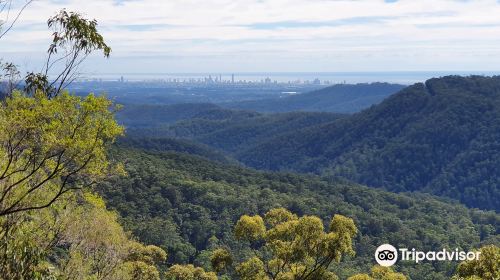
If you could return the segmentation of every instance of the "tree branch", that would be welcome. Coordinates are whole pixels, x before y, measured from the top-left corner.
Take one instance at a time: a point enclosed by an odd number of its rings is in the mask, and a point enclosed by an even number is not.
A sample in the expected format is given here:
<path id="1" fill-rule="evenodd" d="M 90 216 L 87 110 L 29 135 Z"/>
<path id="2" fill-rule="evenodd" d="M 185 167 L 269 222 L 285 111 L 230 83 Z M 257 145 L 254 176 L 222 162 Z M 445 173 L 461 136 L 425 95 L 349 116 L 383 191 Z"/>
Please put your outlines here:
<path id="1" fill-rule="evenodd" d="M 26 8 L 29 4 L 30 4 L 35 0 L 28 0 L 23 6 L 17 14 L 14 20 L 5 30 L 5 31 L 0 33 L 0 39 L 7 33 L 11 30 L 19 18 L 22 13 Z M 9 9 L 10 11 L 10 6 Z"/>

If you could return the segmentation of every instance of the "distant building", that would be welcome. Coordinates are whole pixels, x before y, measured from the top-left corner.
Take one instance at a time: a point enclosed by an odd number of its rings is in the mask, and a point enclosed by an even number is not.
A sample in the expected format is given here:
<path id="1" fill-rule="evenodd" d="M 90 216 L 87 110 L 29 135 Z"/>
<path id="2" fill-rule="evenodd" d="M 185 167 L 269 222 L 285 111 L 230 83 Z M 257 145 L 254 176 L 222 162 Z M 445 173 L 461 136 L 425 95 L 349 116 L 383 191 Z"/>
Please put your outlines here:
<path id="1" fill-rule="evenodd" d="M 231 79 L 231 83 L 235 84 L 234 83 L 235 81 L 234 78 L 234 74 L 232 74 Z"/>

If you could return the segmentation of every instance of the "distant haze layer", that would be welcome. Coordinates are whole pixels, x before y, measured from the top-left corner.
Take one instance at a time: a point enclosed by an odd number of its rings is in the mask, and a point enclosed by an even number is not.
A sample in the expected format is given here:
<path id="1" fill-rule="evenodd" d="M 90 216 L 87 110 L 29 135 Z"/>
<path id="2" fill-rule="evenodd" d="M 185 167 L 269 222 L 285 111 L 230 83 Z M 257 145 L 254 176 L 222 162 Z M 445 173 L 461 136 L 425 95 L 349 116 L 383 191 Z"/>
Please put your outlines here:
<path id="1" fill-rule="evenodd" d="M 463 76 L 474 75 L 488 75 L 486 76 L 500 75 L 500 71 L 403 71 L 399 72 L 239 72 L 231 73 L 227 72 L 219 73 L 215 72 L 211 73 L 116 73 L 94 74 L 89 73 L 82 75 L 82 79 L 92 79 L 117 80 L 123 77 L 125 81 L 136 81 L 159 80 L 173 81 L 174 79 L 180 82 L 188 81 L 192 79 L 198 80 L 211 77 L 214 79 L 221 77 L 224 82 L 231 82 L 234 74 L 234 81 L 261 82 L 268 78 L 273 82 L 276 81 L 280 83 L 295 82 L 303 83 L 307 81 L 312 83 L 316 78 L 322 83 L 328 82 L 332 84 L 343 83 L 351 84 L 356 83 L 387 82 L 408 85 L 419 82 L 423 82 L 431 78 L 452 75 L 459 75 Z"/>

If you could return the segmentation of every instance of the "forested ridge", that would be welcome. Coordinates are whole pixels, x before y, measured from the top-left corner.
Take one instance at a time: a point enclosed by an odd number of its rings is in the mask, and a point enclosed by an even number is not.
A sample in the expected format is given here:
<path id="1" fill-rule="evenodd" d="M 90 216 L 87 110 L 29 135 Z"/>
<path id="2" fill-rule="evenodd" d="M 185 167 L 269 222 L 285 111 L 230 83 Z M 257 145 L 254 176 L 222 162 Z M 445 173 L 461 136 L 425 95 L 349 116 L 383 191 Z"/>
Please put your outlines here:
<path id="1" fill-rule="evenodd" d="M 309 92 L 273 99 L 268 99 L 247 101 L 243 101 L 235 103 L 221 104 L 224 107 L 271 113 L 296 111 L 348 113 L 358 112 L 372 105 L 380 102 L 388 96 L 397 92 L 405 87 L 404 85 L 384 83 L 366 83 L 364 84 L 340 84 Z"/>
<path id="2" fill-rule="evenodd" d="M 129 127 L 130 135 L 145 137 L 170 137 L 185 138 L 209 145 L 224 152 L 246 165 L 257 169 L 291 171 L 346 178 L 362 184 L 398 192 L 411 191 L 421 191 L 455 199 L 471 207 L 500 210 L 500 194 L 500 145 L 498 141 L 500 128 L 500 78 L 478 76 L 466 77 L 451 76 L 429 80 L 424 84 L 415 84 L 388 98 L 381 103 L 351 116 L 322 113 L 293 113 L 260 115 L 248 117 L 211 119 L 202 117 L 190 118 L 171 124 L 159 125 L 153 129 L 138 127 Z"/>
<path id="3" fill-rule="evenodd" d="M 130 127 L 154 127 L 160 125 L 175 123 L 177 121 L 188 119 L 201 119 L 205 118 L 212 119 L 242 119 L 262 115 L 259 113 L 250 111 L 226 109 L 214 104 L 206 103 L 182 103 L 184 104 L 164 105 L 128 104 L 125 105 L 123 109 L 117 112 L 117 120 L 122 123 L 126 124 Z"/>
<path id="4" fill-rule="evenodd" d="M 135 149 L 115 148 L 112 153 L 114 159 L 124 162 L 128 176 L 103 183 L 97 188 L 108 201 L 108 205 L 120 213 L 124 226 L 142 241 L 162 247 L 169 252 L 169 263 L 193 263 L 199 266 L 208 267 L 208 256 L 211 250 L 220 245 L 228 246 L 241 258 L 247 249 L 244 244 L 235 241 L 232 228 L 242 214 L 261 214 L 274 207 L 285 207 L 298 215 L 311 214 L 317 215 L 324 220 L 329 220 L 334 212 L 353 218 L 360 232 L 354 240 L 356 257 L 342 263 L 335 269 L 340 275 L 349 276 L 356 272 L 367 271 L 374 261 L 372 255 L 378 245 L 387 242 L 392 244 L 425 249 L 446 246 L 464 248 L 477 247 L 481 244 L 498 243 L 499 218 L 497 214 L 468 209 L 460 205 L 441 201 L 424 194 L 401 195 L 372 189 L 343 181 L 324 181 L 318 177 L 294 174 L 267 173 L 210 161 L 197 156 L 173 152 L 150 152 Z M 432 274 L 433 279 L 447 279 L 454 270 L 454 263 L 436 263 L 433 268 L 431 264 L 399 266 L 398 270 L 411 275 L 413 279 L 425 279 Z"/>
<path id="5" fill-rule="evenodd" d="M 369 186 L 382 187 L 391 191 L 422 191 L 457 199 L 469 206 L 496 210 L 500 210 L 500 142 L 500 77 L 450 77 L 429 80 L 424 84 L 416 84 L 392 96 L 380 104 L 351 117 L 318 127 L 297 131 L 251 148 L 238 154 L 237 158 L 250 166 L 273 170 L 292 170 L 344 177 Z"/>
<path id="6" fill-rule="evenodd" d="M 194 116 L 171 123 L 165 123 L 157 120 L 149 122 L 145 125 L 136 125 L 126 122 L 128 139 L 143 139 L 133 142 L 138 146 L 142 147 L 141 141 L 147 142 L 152 140 L 169 139 L 173 138 L 207 145 L 214 149 L 226 153 L 229 157 L 234 153 L 265 141 L 301 128 L 306 128 L 332 122 L 347 115 L 342 114 L 314 112 L 295 112 L 271 114 L 252 113 L 245 111 L 230 110 L 219 108 L 213 108 L 208 115 L 204 109 Z"/>
<path id="7" fill-rule="evenodd" d="M 213 161 L 217 162 L 226 163 L 238 164 L 238 161 L 235 160 L 216 150 L 209 146 L 196 142 L 184 139 L 166 138 L 148 138 L 144 137 L 140 138 L 132 137 L 122 137 L 117 143 L 120 147 L 141 148 L 153 152 L 159 152 L 172 151 L 189 154 Z"/>

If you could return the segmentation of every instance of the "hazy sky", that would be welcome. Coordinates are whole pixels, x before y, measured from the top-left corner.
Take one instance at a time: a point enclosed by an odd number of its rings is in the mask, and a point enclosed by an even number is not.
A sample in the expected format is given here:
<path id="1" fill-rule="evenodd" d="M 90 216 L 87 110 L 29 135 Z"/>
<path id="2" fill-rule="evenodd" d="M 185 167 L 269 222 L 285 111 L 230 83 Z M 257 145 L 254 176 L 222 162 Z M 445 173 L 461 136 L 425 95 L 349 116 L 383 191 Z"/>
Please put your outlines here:
<path id="1" fill-rule="evenodd" d="M 85 66 L 85 71 L 94 73 L 223 72 L 270 72 L 291 71 L 306 72 L 335 71 L 468 70 L 487 71 L 500 70 L 500 2 L 495 0 L 459 1 L 430 0 L 388 1 L 281 0 L 58 0 L 48 1 L 38 0 L 29 6 L 12 32 L 0 41 L 0 56 L 14 61 L 26 70 L 39 70 L 50 36 L 45 20 L 61 8 L 82 13 L 98 20 L 100 30 L 114 50 L 109 61 L 102 58 L 92 58 Z M 13 0 L 19 4 L 25 0 Z"/>

